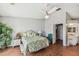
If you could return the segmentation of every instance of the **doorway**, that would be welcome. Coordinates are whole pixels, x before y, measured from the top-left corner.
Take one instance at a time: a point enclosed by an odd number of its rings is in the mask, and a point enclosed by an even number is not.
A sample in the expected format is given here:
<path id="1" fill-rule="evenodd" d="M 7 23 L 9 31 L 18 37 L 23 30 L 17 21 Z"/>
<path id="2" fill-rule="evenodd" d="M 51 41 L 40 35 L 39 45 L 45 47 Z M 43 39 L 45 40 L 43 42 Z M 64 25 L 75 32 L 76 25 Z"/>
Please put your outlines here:
<path id="1" fill-rule="evenodd" d="M 56 32 L 55 30 L 56 34 L 56 43 L 61 44 L 62 46 L 63 42 L 63 24 L 56 24 Z"/>

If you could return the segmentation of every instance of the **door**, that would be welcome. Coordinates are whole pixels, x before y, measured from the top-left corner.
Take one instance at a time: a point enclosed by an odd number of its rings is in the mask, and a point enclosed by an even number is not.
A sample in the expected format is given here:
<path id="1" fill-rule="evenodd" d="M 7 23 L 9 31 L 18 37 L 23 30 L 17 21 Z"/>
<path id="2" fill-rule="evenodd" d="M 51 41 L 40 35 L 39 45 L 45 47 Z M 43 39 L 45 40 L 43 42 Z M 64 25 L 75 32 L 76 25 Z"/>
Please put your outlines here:
<path id="1" fill-rule="evenodd" d="M 55 37 L 58 37 L 58 39 L 63 40 L 63 25 L 62 24 L 58 24 L 57 28 L 58 30 L 57 34 L 58 32 L 58 36 Z"/>

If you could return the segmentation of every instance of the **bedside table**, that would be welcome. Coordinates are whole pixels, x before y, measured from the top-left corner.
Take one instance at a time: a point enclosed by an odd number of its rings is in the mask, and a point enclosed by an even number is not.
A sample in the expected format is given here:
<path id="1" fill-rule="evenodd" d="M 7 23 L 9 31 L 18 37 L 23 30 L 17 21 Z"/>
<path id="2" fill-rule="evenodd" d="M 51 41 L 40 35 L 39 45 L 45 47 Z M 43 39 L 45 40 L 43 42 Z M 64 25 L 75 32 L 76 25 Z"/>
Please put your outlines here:
<path id="1" fill-rule="evenodd" d="M 12 47 L 19 46 L 20 46 L 20 39 L 15 39 L 17 40 L 12 40 Z"/>

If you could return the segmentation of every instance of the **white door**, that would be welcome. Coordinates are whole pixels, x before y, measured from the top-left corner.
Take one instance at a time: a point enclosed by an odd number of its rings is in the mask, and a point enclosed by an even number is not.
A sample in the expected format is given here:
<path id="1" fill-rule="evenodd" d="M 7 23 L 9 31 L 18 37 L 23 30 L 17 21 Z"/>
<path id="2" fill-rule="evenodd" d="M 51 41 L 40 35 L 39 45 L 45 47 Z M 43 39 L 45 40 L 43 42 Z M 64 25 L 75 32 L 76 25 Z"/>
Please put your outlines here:
<path id="1" fill-rule="evenodd" d="M 56 24 L 53 24 L 53 44 L 57 43 L 56 42 Z"/>

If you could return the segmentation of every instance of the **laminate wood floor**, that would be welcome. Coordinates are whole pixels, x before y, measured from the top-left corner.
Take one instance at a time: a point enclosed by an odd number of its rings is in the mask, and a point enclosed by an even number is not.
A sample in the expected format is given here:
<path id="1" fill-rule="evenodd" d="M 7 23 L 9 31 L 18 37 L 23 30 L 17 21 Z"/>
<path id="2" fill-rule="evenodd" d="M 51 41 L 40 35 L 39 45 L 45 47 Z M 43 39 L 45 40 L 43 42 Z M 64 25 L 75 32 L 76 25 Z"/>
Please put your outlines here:
<path id="1" fill-rule="evenodd" d="M 32 53 L 29 53 L 26 55 L 31 56 L 79 56 L 79 44 L 76 46 L 63 47 L 61 44 L 57 43 L 53 45 L 51 43 L 49 47 L 42 49 L 40 51 Z M 19 47 L 14 47 L 16 48 L 8 48 L 1 50 L 0 51 L 0 56 L 23 56 L 20 51 Z"/>

